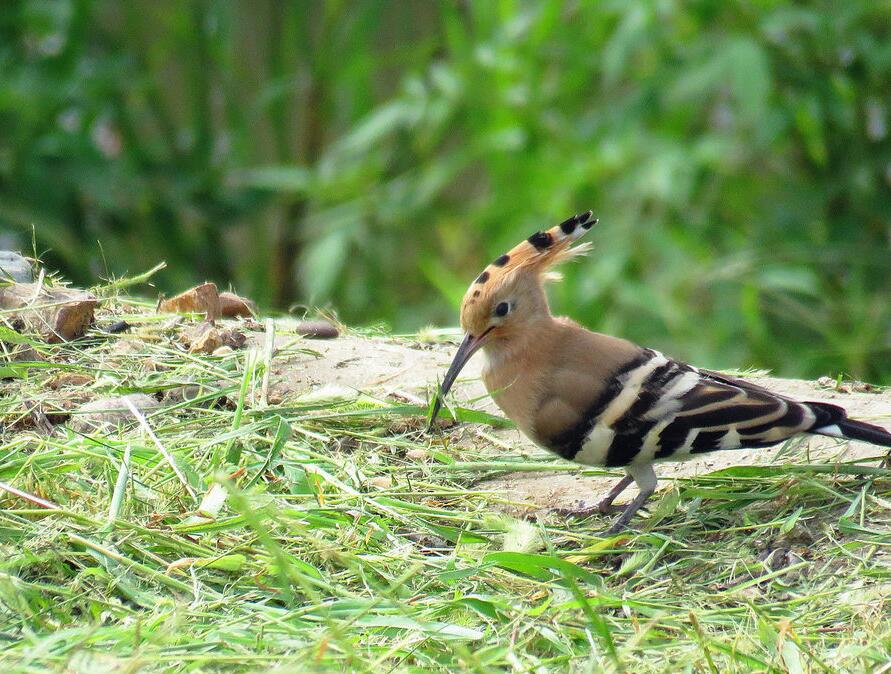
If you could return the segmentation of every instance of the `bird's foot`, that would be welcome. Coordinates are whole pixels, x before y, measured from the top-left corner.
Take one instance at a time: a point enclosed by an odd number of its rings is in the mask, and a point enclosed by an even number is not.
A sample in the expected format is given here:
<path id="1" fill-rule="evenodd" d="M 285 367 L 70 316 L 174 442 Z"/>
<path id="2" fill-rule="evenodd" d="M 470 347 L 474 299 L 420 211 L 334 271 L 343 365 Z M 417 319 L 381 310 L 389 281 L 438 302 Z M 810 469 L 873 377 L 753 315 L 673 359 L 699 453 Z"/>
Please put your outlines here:
<path id="1" fill-rule="evenodd" d="M 619 517 L 611 526 L 604 531 L 603 536 L 606 537 L 612 536 L 620 533 L 624 531 L 629 530 L 627 523 L 623 517 Z"/>
<path id="2" fill-rule="evenodd" d="M 648 489 L 640 492 L 624 509 L 622 513 L 608 529 L 604 533 L 605 536 L 611 536 L 619 533 L 626 529 L 630 521 L 643 506 L 653 491 L 653 489 Z"/>

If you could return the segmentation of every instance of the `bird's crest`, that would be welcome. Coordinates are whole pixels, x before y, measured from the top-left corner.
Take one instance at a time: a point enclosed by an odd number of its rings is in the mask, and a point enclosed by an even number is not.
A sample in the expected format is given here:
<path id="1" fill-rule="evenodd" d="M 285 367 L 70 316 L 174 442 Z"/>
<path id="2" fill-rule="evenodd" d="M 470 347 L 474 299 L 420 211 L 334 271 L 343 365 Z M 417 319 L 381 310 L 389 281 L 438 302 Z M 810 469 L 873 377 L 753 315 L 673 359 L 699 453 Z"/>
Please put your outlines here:
<path id="1" fill-rule="evenodd" d="M 582 236 L 594 225 L 598 223 L 598 219 L 592 217 L 592 210 L 573 216 L 546 231 L 538 231 L 516 246 L 490 263 L 471 285 L 464 298 L 463 304 L 472 305 L 491 288 L 499 286 L 506 278 L 520 272 L 531 272 L 538 275 L 541 280 L 556 280 L 560 278 L 559 274 L 548 270 L 557 264 L 586 253 L 590 247 L 589 242 L 572 248 L 571 244 Z"/>

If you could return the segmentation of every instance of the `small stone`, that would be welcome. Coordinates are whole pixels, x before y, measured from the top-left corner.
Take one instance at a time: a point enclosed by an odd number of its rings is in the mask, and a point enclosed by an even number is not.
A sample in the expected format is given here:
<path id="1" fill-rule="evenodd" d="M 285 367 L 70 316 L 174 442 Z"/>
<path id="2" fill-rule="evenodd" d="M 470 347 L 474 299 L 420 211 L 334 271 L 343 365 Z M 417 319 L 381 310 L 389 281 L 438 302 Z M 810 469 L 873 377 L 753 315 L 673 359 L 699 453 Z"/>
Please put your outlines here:
<path id="1" fill-rule="evenodd" d="M 220 332 L 211 322 L 203 322 L 183 330 L 181 338 L 188 348 L 190 353 L 204 353 L 211 354 L 223 344 Z"/>
<path id="2" fill-rule="evenodd" d="M 252 318 L 256 313 L 256 306 L 252 301 L 237 295 L 231 292 L 226 291 L 219 294 L 219 298 L 221 307 L 221 315 L 224 317 L 235 317 Z"/>
<path id="3" fill-rule="evenodd" d="M 388 476 L 377 476 L 369 479 L 369 483 L 374 486 L 380 489 L 388 489 L 392 488 L 393 484 L 392 478 Z"/>
<path id="4" fill-rule="evenodd" d="M 113 323 L 104 328 L 104 331 L 110 334 L 120 334 L 128 331 L 133 327 L 129 323 L 123 320 L 121 320 Z"/>
<path id="5" fill-rule="evenodd" d="M 412 461 L 424 461 L 429 457 L 429 453 L 425 449 L 419 448 L 415 448 L 407 451 L 406 454 L 406 458 Z"/>
<path id="6" fill-rule="evenodd" d="M 150 358 L 146 358 L 141 362 L 146 371 L 155 372 L 170 371 L 168 370 L 175 369 L 171 366 L 166 364 L 149 357 Z"/>
<path id="7" fill-rule="evenodd" d="M 72 428 L 81 432 L 87 432 L 100 429 L 104 426 L 120 426 L 137 421 L 125 401 L 129 400 L 139 411 L 146 413 L 158 408 L 161 404 L 155 399 L 140 392 L 119 397 L 110 397 L 97 399 L 83 405 L 77 412 L 72 415 L 71 424 Z"/>
<path id="8" fill-rule="evenodd" d="M 131 355 L 140 354 L 145 351 L 145 343 L 136 339 L 119 339 L 112 344 L 109 350 L 111 354 L 118 355 Z"/>
<path id="9" fill-rule="evenodd" d="M 876 388 L 871 384 L 866 382 L 858 381 L 854 381 L 851 386 L 854 392 L 863 393 L 876 393 Z"/>
<path id="10" fill-rule="evenodd" d="M 246 341 L 246 336 L 240 331 L 233 329 L 222 329 L 220 332 L 220 337 L 224 346 L 228 346 L 231 350 L 242 348 Z"/>
<path id="11" fill-rule="evenodd" d="M 338 337 L 339 333 L 338 329 L 333 325 L 326 321 L 299 321 L 295 327 L 295 332 L 307 338 L 316 339 L 332 339 Z"/>
<path id="12" fill-rule="evenodd" d="M 338 328 L 328 321 L 320 320 L 308 320 L 280 319 L 275 322 L 281 332 L 298 334 L 306 338 L 313 339 L 331 339 L 339 336 Z M 264 329 L 261 325 L 255 329 Z"/>
<path id="13" fill-rule="evenodd" d="M 45 359 L 31 346 L 26 344 L 20 344 L 14 346 L 10 352 L 11 360 L 17 362 L 29 362 L 41 361 Z"/>
<path id="14" fill-rule="evenodd" d="M 12 310 L 8 317 L 13 321 L 20 320 L 23 330 L 39 333 L 47 342 L 54 343 L 70 340 L 83 335 L 93 320 L 94 312 L 98 302 L 94 296 L 86 291 L 69 288 L 39 284 L 16 283 L 0 288 L 0 308 Z"/>
<path id="15" fill-rule="evenodd" d="M 228 355 L 234 352 L 233 347 L 224 344 L 213 351 L 212 355 L 220 357 Z"/>
<path id="16" fill-rule="evenodd" d="M 221 317 L 221 307 L 220 296 L 217 286 L 213 283 L 206 283 L 194 287 L 172 298 L 160 301 L 158 308 L 158 312 L 185 313 L 197 313 L 204 314 L 208 322 Z"/>
<path id="17" fill-rule="evenodd" d="M 0 281 L 5 280 L 10 280 L 20 283 L 33 283 L 33 270 L 30 261 L 19 253 L 11 251 L 0 251 Z"/>
<path id="18" fill-rule="evenodd" d="M 162 312 L 185 313 L 197 313 L 204 314 L 207 320 L 214 320 L 224 317 L 232 317 L 252 318 L 256 312 L 256 307 L 253 302 L 234 293 L 226 291 L 221 293 L 214 283 L 205 283 L 188 290 L 172 298 L 159 301 L 158 311 Z"/>
<path id="19" fill-rule="evenodd" d="M 167 404 L 176 404 L 193 400 L 203 393 L 201 387 L 197 385 L 184 385 L 171 388 L 164 392 L 163 397 L 163 402 Z"/>
<path id="20" fill-rule="evenodd" d="M 203 407 L 217 406 L 229 408 L 231 403 L 226 396 L 220 392 L 228 384 L 224 381 L 217 381 L 201 384 L 190 384 L 173 387 L 165 391 L 162 396 L 162 406 L 175 405 L 186 403 L 191 403 Z"/>
<path id="21" fill-rule="evenodd" d="M 88 385 L 94 381 L 94 378 L 90 375 L 74 372 L 67 372 L 59 374 L 51 379 L 47 384 L 48 387 L 54 390 L 66 387 L 76 387 Z"/>
<path id="22" fill-rule="evenodd" d="M 227 347 L 231 350 L 240 348 L 246 343 L 246 336 L 238 330 L 220 328 L 214 325 L 213 322 L 206 321 L 184 329 L 181 335 L 181 341 L 188 347 L 190 352 L 213 354 L 222 347 Z M 223 354 L 228 352 L 220 352 Z"/>

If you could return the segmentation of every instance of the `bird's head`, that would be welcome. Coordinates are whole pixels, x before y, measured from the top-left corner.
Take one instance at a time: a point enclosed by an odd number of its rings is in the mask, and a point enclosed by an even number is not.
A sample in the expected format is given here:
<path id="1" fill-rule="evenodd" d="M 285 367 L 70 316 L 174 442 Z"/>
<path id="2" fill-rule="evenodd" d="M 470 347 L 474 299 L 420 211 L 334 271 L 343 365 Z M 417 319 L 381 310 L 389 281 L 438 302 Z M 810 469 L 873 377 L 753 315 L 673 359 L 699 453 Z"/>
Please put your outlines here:
<path id="1" fill-rule="evenodd" d="M 544 232 L 537 232 L 488 265 L 469 287 L 462 301 L 460 312 L 460 320 L 465 336 L 443 380 L 440 394 L 434 407 L 433 419 L 437 414 L 443 398 L 448 392 L 461 370 L 473 354 L 483 346 L 510 339 L 522 332 L 533 328 L 536 318 L 550 314 L 542 286 L 544 281 L 559 278 L 559 274 L 549 271 L 554 265 L 586 252 L 591 244 L 570 247 L 573 243 L 599 221 L 589 211 L 572 217 Z"/>

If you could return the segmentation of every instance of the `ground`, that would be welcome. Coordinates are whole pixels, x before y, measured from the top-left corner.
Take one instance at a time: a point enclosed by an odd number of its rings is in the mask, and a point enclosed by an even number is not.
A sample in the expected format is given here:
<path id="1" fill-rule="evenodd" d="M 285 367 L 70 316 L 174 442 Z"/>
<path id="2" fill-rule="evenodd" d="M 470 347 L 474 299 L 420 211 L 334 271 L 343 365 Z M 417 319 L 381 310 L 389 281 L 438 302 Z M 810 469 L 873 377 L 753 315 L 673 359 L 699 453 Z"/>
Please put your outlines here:
<path id="1" fill-rule="evenodd" d="M 323 386 L 337 386 L 357 392 L 426 402 L 449 365 L 456 346 L 383 338 L 346 336 L 336 340 L 312 343 L 315 354 L 301 354 L 279 363 L 274 369 L 275 385 L 281 392 L 303 394 Z M 616 479 L 610 476 L 584 476 L 575 470 L 565 473 L 513 473 L 482 481 L 478 486 L 495 492 L 514 505 L 512 512 L 573 507 L 598 501 Z M 891 389 L 883 391 L 873 387 L 775 378 L 761 375 L 748 378 L 767 388 L 798 399 L 829 402 L 845 407 L 853 418 L 891 426 Z M 667 480 L 701 475 L 732 466 L 769 465 L 776 459 L 778 447 L 766 450 L 713 452 L 698 461 L 660 464 L 658 474 Z M 514 429 L 484 429 L 474 426 L 465 426 L 449 434 L 455 439 L 492 445 L 505 455 L 516 455 L 547 461 L 551 456 Z M 868 460 L 883 454 L 882 449 L 858 442 L 849 443 L 815 436 L 806 440 L 806 450 L 811 460 L 828 461 Z M 460 403 L 497 415 L 499 411 L 493 400 L 487 396 L 479 377 L 480 357 L 471 360 L 453 390 L 452 397 Z M 287 344 L 287 338 L 279 338 L 279 345 Z"/>
<path id="2" fill-rule="evenodd" d="M 616 475 L 569 465 L 532 446 L 502 421 L 481 387 L 473 361 L 451 399 L 458 420 L 434 435 L 424 431 L 428 396 L 447 366 L 455 346 L 431 341 L 431 335 L 400 337 L 348 333 L 332 341 L 298 338 L 290 321 L 275 321 L 275 340 L 267 340 L 263 322 L 225 323 L 249 336 L 243 348 L 189 354 L 180 339 L 192 322 L 155 314 L 151 304 L 116 296 L 103 302 L 95 328 L 84 340 L 49 346 L 30 336 L 5 336 L 34 351 L 28 360 L 7 363 L 0 402 L 0 635 L 2 672 L 297 671 L 886 671 L 891 646 L 891 473 L 877 466 L 883 450 L 858 443 L 815 440 L 764 451 L 715 453 L 700 463 L 661 466 L 662 488 L 632 532 L 604 539 L 605 518 L 567 519 L 553 508 L 595 501 Z M 768 378 L 762 383 L 790 395 L 841 403 L 856 417 L 891 425 L 890 393 Z M 89 402 L 127 394 L 142 405 L 99 417 Z M 124 316 L 135 327 L 127 334 L 107 335 L 101 329 Z"/>

